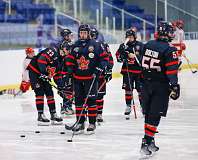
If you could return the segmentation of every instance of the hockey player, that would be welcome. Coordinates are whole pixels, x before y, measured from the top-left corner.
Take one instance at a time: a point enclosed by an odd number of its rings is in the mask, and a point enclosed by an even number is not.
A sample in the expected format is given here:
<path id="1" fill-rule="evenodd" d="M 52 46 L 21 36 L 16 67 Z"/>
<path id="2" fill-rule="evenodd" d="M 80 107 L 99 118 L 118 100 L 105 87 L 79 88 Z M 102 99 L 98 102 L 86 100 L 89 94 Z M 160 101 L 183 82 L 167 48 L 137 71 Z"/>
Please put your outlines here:
<path id="1" fill-rule="evenodd" d="M 23 93 L 24 93 L 29 90 L 30 87 L 29 72 L 27 69 L 27 67 L 29 64 L 31 60 L 35 55 L 34 49 L 30 47 L 29 47 L 25 49 L 26 58 L 24 59 L 23 64 L 22 80 L 18 91 L 18 89 L 6 89 L 0 92 L 0 95 L 5 94 L 13 94 L 14 96 L 21 95 Z"/>
<path id="2" fill-rule="evenodd" d="M 174 37 L 174 30 L 171 23 L 165 22 L 160 22 L 157 28 L 157 35 L 158 35 L 156 40 L 151 40 L 146 43 L 144 47 L 144 52 L 142 56 L 142 60 L 141 61 L 143 69 L 142 100 L 142 104 L 145 117 L 145 122 L 144 126 L 145 132 L 144 138 L 142 139 L 141 152 L 146 155 L 151 155 L 153 151 L 154 153 L 160 149 L 155 144 L 154 136 L 157 132 L 157 128 L 160 122 L 161 116 L 166 116 L 167 111 L 168 107 L 169 97 L 175 100 L 180 97 L 180 87 L 178 83 L 178 79 L 177 75 L 178 71 L 178 59 L 176 53 L 177 49 L 173 46 L 169 44 Z"/>
<path id="3" fill-rule="evenodd" d="M 118 62 L 123 63 L 121 71 L 121 73 L 123 76 L 123 83 L 122 87 L 125 91 L 125 97 L 126 107 L 125 111 L 126 119 L 129 119 L 129 116 L 131 112 L 131 106 L 132 100 L 134 103 L 133 96 L 133 89 L 136 89 L 138 93 L 140 105 L 141 105 L 141 98 L 140 83 L 141 67 L 138 60 L 137 59 L 143 51 L 143 43 L 140 42 L 136 40 L 136 33 L 134 30 L 130 29 L 129 28 L 126 32 L 126 41 L 119 46 L 119 48 L 116 53 L 116 57 Z"/>
<path id="4" fill-rule="evenodd" d="M 27 68 L 30 62 L 35 55 L 34 49 L 29 47 L 30 48 L 27 48 L 25 49 L 26 57 L 23 63 L 23 67 L 22 80 L 20 87 L 21 92 L 24 93 L 28 90 L 29 90 L 30 86 L 29 71 L 28 72 Z"/>
<path id="5" fill-rule="evenodd" d="M 99 83 L 98 87 L 99 91 L 98 92 L 98 96 L 96 101 L 97 111 L 97 116 L 96 118 L 97 122 L 103 122 L 102 114 L 103 112 L 104 96 L 106 93 L 106 83 L 110 81 L 112 78 L 112 69 L 114 64 L 112 55 L 110 51 L 109 45 L 105 42 L 98 41 L 100 42 L 103 46 L 109 57 L 109 62 L 107 67 L 104 72 L 103 72 L 99 78 Z M 91 33 L 90 31 L 91 38 L 97 40 L 98 36 L 98 32 L 96 28 L 91 28 Z"/>
<path id="6" fill-rule="evenodd" d="M 46 118 L 44 112 L 44 95 L 46 95 L 48 105 L 51 117 L 51 123 L 54 124 L 62 124 L 62 118 L 58 117 L 56 113 L 56 109 L 53 91 L 51 86 L 49 82 L 51 78 L 55 75 L 56 69 L 58 65 L 58 52 L 57 48 L 46 48 L 45 50 L 41 51 L 38 55 L 33 58 L 28 66 L 30 80 L 31 86 L 35 93 L 37 112 L 38 110 L 38 125 L 49 125 L 50 120 Z"/>
<path id="7" fill-rule="evenodd" d="M 183 28 L 184 26 L 184 22 L 182 20 L 178 20 L 174 22 L 174 26 L 175 32 L 174 31 L 175 37 L 172 42 L 173 46 L 175 46 L 177 49 L 177 54 L 179 61 L 179 67 L 181 66 L 182 62 L 181 56 L 182 56 L 184 51 L 186 48 L 186 46 L 184 42 L 184 32 Z"/>
<path id="8" fill-rule="evenodd" d="M 57 84 L 59 89 L 62 92 L 58 92 L 63 98 L 63 103 L 61 106 L 61 113 L 62 117 L 67 117 L 65 116 L 70 115 L 74 114 L 74 112 L 72 108 L 72 100 L 71 100 L 73 97 L 73 86 L 72 81 L 73 83 L 72 77 L 67 76 L 67 65 L 65 64 L 66 62 L 66 57 L 70 52 L 73 44 L 72 41 L 72 31 L 68 29 L 63 29 L 60 33 L 62 40 L 63 41 L 59 42 L 58 47 L 60 51 L 60 64 L 58 74 L 56 74 L 54 78 L 56 83 Z"/>
<path id="9" fill-rule="evenodd" d="M 73 129 L 74 134 L 79 134 L 84 132 L 85 126 L 84 122 L 85 124 L 86 108 L 88 111 L 89 125 L 87 129 L 87 134 L 93 134 L 96 128 L 96 124 L 95 126 L 97 111 L 96 106 L 96 102 L 98 86 L 98 79 L 100 75 L 106 67 L 108 63 L 108 56 L 100 44 L 95 41 L 90 39 L 90 29 L 89 25 L 83 24 L 79 28 L 78 35 L 79 39 L 75 42 L 73 48 L 71 52 L 67 57 L 67 64 L 69 68 L 68 71 L 71 74 L 73 74 L 74 80 L 75 103 L 76 107 L 76 114 L 77 122 L 79 122 Z"/>

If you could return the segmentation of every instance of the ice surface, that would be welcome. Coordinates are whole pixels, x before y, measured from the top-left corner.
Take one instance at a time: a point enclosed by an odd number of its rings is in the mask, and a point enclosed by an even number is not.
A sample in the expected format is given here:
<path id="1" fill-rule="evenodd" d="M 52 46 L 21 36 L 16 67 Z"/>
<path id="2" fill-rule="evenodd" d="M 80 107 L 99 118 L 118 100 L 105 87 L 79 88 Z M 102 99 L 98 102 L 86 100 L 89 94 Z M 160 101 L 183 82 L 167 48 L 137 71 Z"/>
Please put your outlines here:
<path id="1" fill-rule="evenodd" d="M 52 126 L 38 127 L 36 124 L 37 114 L 34 102 L 34 93 L 31 91 L 19 97 L 14 98 L 7 95 L 0 96 L 0 160 L 63 160 L 61 159 L 70 160 L 135 160 L 140 159 L 140 152 L 141 139 L 143 136 L 143 119 L 140 110 L 138 106 L 137 95 L 135 97 L 136 107 L 138 114 L 138 118 L 134 120 L 134 113 L 131 114 L 131 119 L 126 121 L 123 114 L 125 108 L 124 93 L 121 89 L 122 78 L 118 78 L 112 80 L 108 85 L 108 92 L 105 98 L 104 117 L 105 122 L 101 126 L 97 126 L 96 133 L 95 135 L 78 135 L 74 137 L 73 142 L 66 142 L 70 139 L 72 132 L 64 130 L 64 126 Z M 163 118 L 158 129 L 160 133 L 156 135 L 156 143 L 160 148 L 159 152 L 149 159 L 156 160 L 198 160 L 198 78 L 198 74 L 193 74 L 189 72 L 180 73 L 181 97 L 178 101 L 170 101 L 169 111 L 167 117 Z M 73 116 L 64 120 L 64 123 L 71 124 L 76 120 Z M 57 109 L 59 114 L 61 100 L 56 94 Z M 45 106 L 45 113 L 49 118 L 48 108 Z M 61 130 L 66 132 L 66 134 L 60 134 Z M 38 130 L 42 133 L 37 134 L 34 132 Z M 25 135 L 25 138 L 21 138 L 20 135 Z"/>

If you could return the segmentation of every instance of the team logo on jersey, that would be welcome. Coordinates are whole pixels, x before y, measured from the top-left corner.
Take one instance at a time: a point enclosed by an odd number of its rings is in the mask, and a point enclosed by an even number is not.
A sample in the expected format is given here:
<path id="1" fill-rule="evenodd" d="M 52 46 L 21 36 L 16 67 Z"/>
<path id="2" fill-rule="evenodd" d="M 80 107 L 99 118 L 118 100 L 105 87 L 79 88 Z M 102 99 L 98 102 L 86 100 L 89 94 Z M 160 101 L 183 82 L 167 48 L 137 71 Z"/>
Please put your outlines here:
<path id="1" fill-rule="evenodd" d="M 73 52 L 78 52 L 79 51 L 79 47 L 75 47 L 73 50 L 75 51 Z"/>
<path id="2" fill-rule="evenodd" d="M 95 54 L 94 56 L 94 53 L 90 52 L 92 53 L 89 53 L 88 57 L 89 55 L 89 58 L 94 58 Z"/>
<path id="3" fill-rule="evenodd" d="M 89 46 L 88 49 L 89 52 L 93 52 L 94 50 L 94 46 Z"/>
<path id="4" fill-rule="evenodd" d="M 47 66 L 46 70 L 47 70 L 49 78 L 52 78 L 56 73 L 55 74 L 56 68 L 54 67 Z"/>
<path id="5" fill-rule="evenodd" d="M 80 59 L 77 60 L 78 66 L 79 69 L 82 70 L 87 70 L 88 68 L 88 66 L 90 62 L 89 60 L 85 60 L 87 59 L 83 56 L 81 56 Z"/>
<path id="6" fill-rule="evenodd" d="M 36 83 L 35 87 L 38 88 L 40 88 L 40 84 L 38 83 Z"/>

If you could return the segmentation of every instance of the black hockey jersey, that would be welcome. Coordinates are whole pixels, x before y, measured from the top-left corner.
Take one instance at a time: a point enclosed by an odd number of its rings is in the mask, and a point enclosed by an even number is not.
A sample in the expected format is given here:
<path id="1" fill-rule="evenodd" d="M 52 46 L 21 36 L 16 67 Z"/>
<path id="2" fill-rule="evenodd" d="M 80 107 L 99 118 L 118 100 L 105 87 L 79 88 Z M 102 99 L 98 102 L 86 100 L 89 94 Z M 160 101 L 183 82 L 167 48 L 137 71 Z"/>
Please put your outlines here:
<path id="1" fill-rule="evenodd" d="M 157 40 L 151 40 L 145 44 L 144 52 L 141 58 L 141 61 L 143 69 L 143 75 L 144 79 L 153 81 L 166 82 L 173 84 L 177 84 L 178 80 L 177 74 L 178 72 L 178 60 L 176 52 L 178 50 L 173 46 L 171 46 L 168 42 L 164 42 Z"/>
<path id="2" fill-rule="evenodd" d="M 38 75 L 42 74 L 46 75 L 50 77 L 53 77 L 57 71 L 57 70 L 59 63 L 59 59 L 58 61 L 59 56 L 58 53 L 52 51 L 51 49 L 47 48 L 39 53 L 34 57 L 33 58 L 27 68 L 27 69 L 32 71 L 38 74 Z"/>
<path id="3" fill-rule="evenodd" d="M 134 74 L 140 74 L 141 72 L 141 66 L 137 60 L 135 60 L 137 59 L 130 54 L 135 54 L 138 60 L 143 51 L 144 46 L 143 43 L 139 42 L 140 41 L 136 41 L 134 42 L 128 42 L 125 46 L 123 42 L 119 47 L 119 48 L 116 53 L 116 57 L 118 62 L 123 63 L 121 71 L 121 74 L 126 74 L 128 72 Z"/>
<path id="4" fill-rule="evenodd" d="M 70 68 L 69 69 L 68 71 L 73 74 L 74 78 L 80 80 L 86 80 L 91 79 L 94 77 L 92 76 L 94 72 L 96 67 L 98 67 L 104 69 L 107 67 L 109 58 L 108 59 L 108 55 L 101 44 L 101 43 L 96 42 L 95 40 L 91 40 L 83 41 L 77 40 L 79 41 L 76 41 L 71 51 L 71 55 L 70 53 L 67 57 L 66 65 Z"/>

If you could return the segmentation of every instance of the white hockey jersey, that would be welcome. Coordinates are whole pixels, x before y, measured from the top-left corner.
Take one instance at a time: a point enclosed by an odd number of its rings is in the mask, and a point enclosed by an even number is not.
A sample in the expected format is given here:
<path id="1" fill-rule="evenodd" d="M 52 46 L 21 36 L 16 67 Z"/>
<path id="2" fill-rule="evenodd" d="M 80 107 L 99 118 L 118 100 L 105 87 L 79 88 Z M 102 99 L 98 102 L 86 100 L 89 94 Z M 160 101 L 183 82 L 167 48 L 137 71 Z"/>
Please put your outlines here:
<path id="1" fill-rule="evenodd" d="M 27 68 L 31 60 L 31 58 L 26 57 L 23 62 L 23 68 L 22 77 L 22 81 L 29 82 L 30 81 L 29 76 L 29 70 L 28 72 Z"/>
<path id="2" fill-rule="evenodd" d="M 184 39 L 184 33 L 183 29 L 178 29 L 180 28 L 176 27 L 176 31 L 174 32 L 175 36 L 175 37 L 172 42 L 172 43 L 176 44 L 181 43 L 183 43 Z"/>

